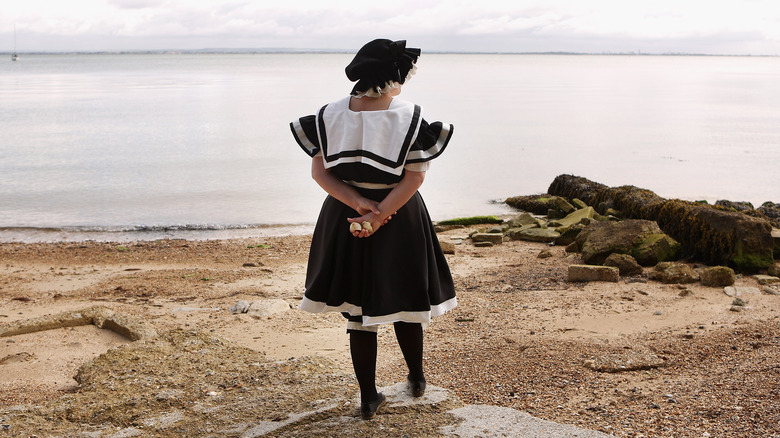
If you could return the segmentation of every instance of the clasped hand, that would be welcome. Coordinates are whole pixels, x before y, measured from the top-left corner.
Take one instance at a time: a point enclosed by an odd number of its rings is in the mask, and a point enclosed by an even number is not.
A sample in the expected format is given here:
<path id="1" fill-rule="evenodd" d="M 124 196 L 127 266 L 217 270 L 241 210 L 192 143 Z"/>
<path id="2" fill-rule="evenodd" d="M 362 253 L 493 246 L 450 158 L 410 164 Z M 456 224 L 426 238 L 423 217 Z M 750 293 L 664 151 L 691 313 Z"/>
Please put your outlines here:
<path id="1" fill-rule="evenodd" d="M 350 224 L 360 224 L 360 228 L 355 227 L 351 227 L 350 230 L 354 237 L 363 238 L 368 237 L 374 233 L 382 226 L 388 223 L 394 213 L 382 219 L 382 214 L 378 207 L 378 202 L 363 198 L 355 211 L 362 216 L 347 219 Z M 370 226 L 364 226 L 364 222 L 368 222 Z"/>

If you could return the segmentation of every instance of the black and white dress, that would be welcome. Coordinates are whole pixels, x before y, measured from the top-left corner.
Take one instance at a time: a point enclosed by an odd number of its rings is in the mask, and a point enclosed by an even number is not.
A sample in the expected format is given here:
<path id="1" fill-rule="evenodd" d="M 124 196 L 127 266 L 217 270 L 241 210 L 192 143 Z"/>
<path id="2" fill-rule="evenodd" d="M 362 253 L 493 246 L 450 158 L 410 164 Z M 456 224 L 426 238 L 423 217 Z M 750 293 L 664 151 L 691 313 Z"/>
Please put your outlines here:
<path id="1" fill-rule="evenodd" d="M 304 310 L 312 312 L 339 311 L 349 319 L 348 329 L 375 331 L 378 324 L 400 321 L 428 324 L 431 318 L 445 313 L 457 305 L 452 277 L 422 198 L 418 191 L 388 222 L 368 238 L 356 238 L 351 234 L 347 218 L 359 216 L 356 211 L 329 195 L 324 202 L 313 235 L 307 270 L 305 295 L 300 306 Z M 426 171 L 430 161 L 441 154 L 450 140 L 453 128 L 440 122 L 428 123 L 422 118 L 421 107 L 395 97 L 387 110 L 355 112 L 349 109 L 350 97 L 323 106 L 317 114 L 300 118 L 290 124 L 295 139 L 307 154 L 313 157 L 321 154 L 325 168 L 368 198 L 380 201 L 401 181 L 405 170 Z"/>

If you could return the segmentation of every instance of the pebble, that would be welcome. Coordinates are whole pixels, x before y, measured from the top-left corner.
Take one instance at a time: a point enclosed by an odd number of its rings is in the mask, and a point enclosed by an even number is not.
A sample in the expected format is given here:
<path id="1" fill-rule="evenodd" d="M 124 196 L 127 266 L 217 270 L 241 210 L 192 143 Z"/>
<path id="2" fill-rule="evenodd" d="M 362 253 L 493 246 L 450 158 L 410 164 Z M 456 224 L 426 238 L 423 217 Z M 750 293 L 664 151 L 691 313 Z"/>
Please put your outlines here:
<path id="1" fill-rule="evenodd" d="M 753 294 L 760 294 L 760 289 L 753 287 L 733 286 L 729 286 L 724 288 L 724 292 L 727 296 L 734 297 Z"/>
<path id="2" fill-rule="evenodd" d="M 235 305 L 230 308 L 231 314 L 245 313 L 249 310 L 250 304 L 248 301 L 244 300 L 239 300 Z"/>
<path id="3" fill-rule="evenodd" d="M 553 255 L 551 251 L 546 249 L 541 251 L 540 252 L 537 256 L 537 258 L 542 259 L 553 257 Z"/>
<path id="4" fill-rule="evenodd" d="M 780 295 L 780 289 L 768 286 L 766 286 L 762 289 L 765 294 L 774 295 Z"/>

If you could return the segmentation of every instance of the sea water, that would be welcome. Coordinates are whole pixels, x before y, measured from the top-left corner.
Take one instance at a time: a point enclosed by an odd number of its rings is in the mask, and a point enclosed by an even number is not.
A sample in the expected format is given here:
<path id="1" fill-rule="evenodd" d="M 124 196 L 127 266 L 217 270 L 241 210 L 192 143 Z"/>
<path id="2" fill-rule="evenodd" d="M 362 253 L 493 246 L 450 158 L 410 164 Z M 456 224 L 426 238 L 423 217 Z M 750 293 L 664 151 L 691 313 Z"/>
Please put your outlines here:
<path id="1" fill-rule="evenodd" d="M 325 194 L 310 177 L 310 160 L 293 140 L 288 123 L 346 95 L 352 87 L 342 72 L 351 54 L 28 54 L 16 62 L 0 63 L 0 241 L 237 237 L 310 232 Z M 502 201 L 508 196 L 543 193 L 558 174 L 573 174 L 612 186 L 629 184 L 648 189 L 664 197 L 715 202 L 720 198 L 754 203 L 780 200 L 780 57 L 766 57 L 425 54 L 420 58 L 418 74 L 405 86 L 400 97 L 420 104 L 428 121 L 440 120 L 455 126 L 452 142 L 427 173 L 421 192 L 434 219 L 512 212 Z"/>

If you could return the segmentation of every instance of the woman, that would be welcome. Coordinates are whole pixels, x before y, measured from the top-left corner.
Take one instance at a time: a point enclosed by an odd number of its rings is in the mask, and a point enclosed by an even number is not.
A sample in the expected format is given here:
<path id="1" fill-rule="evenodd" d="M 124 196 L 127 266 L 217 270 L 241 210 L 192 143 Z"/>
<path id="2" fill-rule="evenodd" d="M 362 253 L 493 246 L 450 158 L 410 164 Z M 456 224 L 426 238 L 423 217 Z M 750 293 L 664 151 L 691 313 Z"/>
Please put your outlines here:
<path id="1" fill-rule="evenodd" d="M 406 42 L 377 39 L 362 47 L 345 70 L 347 77 L 355 83 L 350 96 L 324 106 L 314 115 L 303 117 L 290 124 L 296 141 L 312 159 L 312 177 L 328 194 L 321 210 L 313 236 L 308 264 L 305 295 L 300 307 L 309 312 L 340 311 L 347 319 L 351 356 L 361 395 L 361 417 L 370 420 L 385 401 L 385 396 L 377 391 L 375 383 L 378 324 L 393 323 L 396 336 L 409 370 L 407 378 L 413 397 L 422 397 L 426 384 L 423 369 L 423 324 L 457 306 L 452 278 L 423 200 L 418 192 L 432 159 L 441 154 L 450 140 L 453 126 L 438 122 L 429 124 L 422 118 L 421 107 L 397 98 L 402 86 L 415 72 L 420 49 L 406 48 Z"/>

